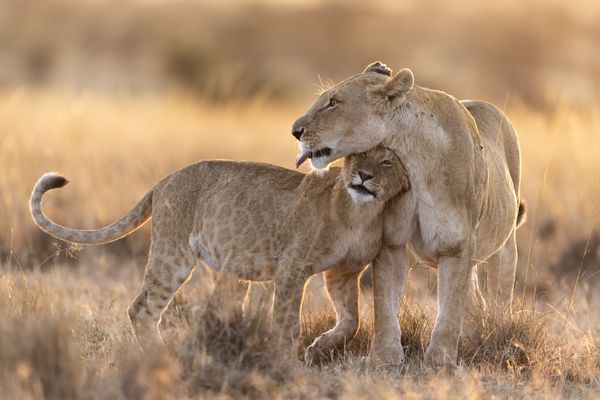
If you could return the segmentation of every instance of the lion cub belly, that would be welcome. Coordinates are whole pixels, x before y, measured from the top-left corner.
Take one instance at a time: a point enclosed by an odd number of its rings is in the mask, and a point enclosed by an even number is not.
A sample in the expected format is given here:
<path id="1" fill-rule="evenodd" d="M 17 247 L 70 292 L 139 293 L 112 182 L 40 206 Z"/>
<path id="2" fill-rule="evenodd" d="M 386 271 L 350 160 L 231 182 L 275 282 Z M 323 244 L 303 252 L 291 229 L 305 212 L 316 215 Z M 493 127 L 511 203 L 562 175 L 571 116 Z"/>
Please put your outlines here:
<path id="1" fill-rule="evenodd" d="M 259 235 L 253 236 L 240 234 L 234 235 L 225 235 L 218 232 L 200 232 L 196 234 L 190 234 L 189 241 L 190 246 L 205 264 L 216 272 L 224 271 L 234 274 L 239 278 L 255 281 L 264 281 L 272 279 L 277 269 L 278 260 L 264 244 L 258 243 Z"/>
<path id="2" fill-rule="evenodd" d="M 189 243 L 191 248 L 204 263 L 216 272 L 227 272 L 235 275 L 239 278 L 256 281 L 263 281 L 272 279 L 277 269 L 281 253 L 283 239 L 280 233 L 285 223 L 277 211 L 255 206 L 252 211 L 232 208 L 234 212 L 224 213 L 218 211 L 224 207 L 222 201 L 220 205 L 208 204 L 197 217 L 193 232 L 189 236 Z"/>

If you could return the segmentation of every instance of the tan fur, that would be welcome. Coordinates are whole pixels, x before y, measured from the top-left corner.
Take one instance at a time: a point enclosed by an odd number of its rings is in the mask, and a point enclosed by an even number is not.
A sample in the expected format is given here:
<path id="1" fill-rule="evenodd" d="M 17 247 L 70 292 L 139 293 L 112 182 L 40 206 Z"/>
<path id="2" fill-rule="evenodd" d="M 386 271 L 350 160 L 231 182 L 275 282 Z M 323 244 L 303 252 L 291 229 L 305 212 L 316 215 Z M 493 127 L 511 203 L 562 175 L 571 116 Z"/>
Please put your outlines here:
<path id="1" fill-rule="evenodd" d="M 295 338 L 299 333 L 298 311 L 301 306 L 305 282 L 313 274 L 326 271 L 327 287 L 338 313 L 338 327 L 317 339 L 310 353 L 333 347 L 353 337 L 358 327 L 358 278 L 365 265 L 375 257 L 381 245 L 384 204 L 390 198 L 409 188 L 404 166 L 392 151 L 380 146 L 366 153 L 346 158 L 343 169 L 333 168 L 323 173 L 305 174 L 266 164 L 226 161 L 205 161 L 189 166 L 166 177 L 152 189 L 130 213 L 108 227 L 90 231 L 82 231 L 62 227 L 49 220 L 42 212 L 41 201 L 44 191 L 65 185 L 66 180 L 55 174 L 44 175 L 35 186 L 31 198 L 31 210 L 34 220 L 43 230 L 60 239 L 87 244 L 104 243 L 119 239 L 136 229 L 152 215 L 152 244 L 141 293 L 129 306 L 129 316 L 138 340 L 143 348 L 155 345 L 161 339 L 157 329 L 161 314 L 178 290 L 189 278 L 198 261 L 216 271 L 221 284 L 232 277 L 254 281 L 275 280 L 274 320 L 283 339 Z M 361 184 L 377 196 L 359 197 L 353 202 L 351 185 Z"/>
<path id="2" fill-rule="evenodd" d="M 406 166 L 412 186 L 410 193 L 386 205 L 384 245 L 374 265 L 375 333 L 372 349 L 374 360 L 397 363 L 403 360 L 399 329 L 396 317 L 408 269 L 405 251 L 406 244 L 426 263 L 438 268 L 438 315 L 425 361 L 433 365 L 456 366 L 458 339 L 465 313 L 466 300 L 483 302 L 477 285 L 468 290 L 470 282 L 476 284 L 476 265 L 485 261 L 493 265 L 491 276 L 496 275 L 496 284 L 487 296 L 504 308 L 511 304 L 516 267 L 515 233 L 519 203 L 520 153 L 517 135 L 508 118 L 496 107 L 480 101 L 459 101 L 445 93 L 415 86 L 412 71 L 405 69 L 394 75 L 380 63 L 375 63 L 362 73 L 351 77 L 323 93 L 293 126 L 295 134 L 302 132 L 300 139 L 301 152 L 310 157 L 313 165 L 319 168 L 340 157 L 366 150 L 382 141 L 400 157 Z"/>

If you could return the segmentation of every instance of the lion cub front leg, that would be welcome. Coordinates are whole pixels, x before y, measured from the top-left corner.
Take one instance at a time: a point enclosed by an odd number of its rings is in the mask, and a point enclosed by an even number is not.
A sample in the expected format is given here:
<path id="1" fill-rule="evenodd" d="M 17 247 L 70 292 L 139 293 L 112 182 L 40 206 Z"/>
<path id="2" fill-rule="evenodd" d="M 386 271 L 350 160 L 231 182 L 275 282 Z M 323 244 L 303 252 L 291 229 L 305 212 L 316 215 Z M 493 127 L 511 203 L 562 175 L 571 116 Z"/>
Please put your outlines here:
<path id="1" fill-rule="evenodd" d="M 398 320 L 398 316 L 409 267 L 405 246 L 384 246 L 372 264 L 373 272 L 374 324 L 374 332 L 372 342 L 371 363 L 378 364 L 401 365 L 404 360 L 404 354 L 401 342 L 401 332 Z"/>
<path id="2" fill-rule="evenodd" d="M 320 336 L 306 349 L 305 356 L 305 360 L 306 364 L 310 365 L 320 357 L 325 356 L 336 348 L 343 346 L 355 336 L 359 327 L 359 280 L 362 270 L 348 272 L 348 269 L 343 266 L 337 266 L 324 272 L 326 287 L 336 312 L 336 326 Z"/>
<path id="3" fill-rule="evenodd" d="M 292 270 L 288 268 L 280 271 L 275 279 L 275 296 L 273 310 L 273 333 L 278 337 L 280 346 L 288 347 L 296 342 L 300 334 L 300 314 L 305 286 L 308 276 L 304 271 Z"/>

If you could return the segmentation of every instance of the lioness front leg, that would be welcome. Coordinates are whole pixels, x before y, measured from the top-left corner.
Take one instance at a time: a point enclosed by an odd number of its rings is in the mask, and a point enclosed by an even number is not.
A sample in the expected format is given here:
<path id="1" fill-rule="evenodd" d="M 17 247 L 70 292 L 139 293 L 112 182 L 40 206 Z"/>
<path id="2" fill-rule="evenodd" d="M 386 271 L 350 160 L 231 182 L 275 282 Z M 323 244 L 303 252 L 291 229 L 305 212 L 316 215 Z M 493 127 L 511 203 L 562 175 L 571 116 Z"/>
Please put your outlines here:
<path id="1" fill-rule="evenodd" d="M 279 274 L 275 280 L 275 296 L 273 310 L 273 332 L 279 339 L 279 345 L 286 347 L 296 342 L 300 335 L 300 314 L 302 306 L 303 295 L 306 282 L 308 275 L 295 271 L 286 271 L 283 273 Z"/>
<path id="2" fill-rule="evenodd" d="M 373 271 L 374 321 L 374 330 L 371 354 L 371 362 L 379 364 L 401 365 L 404 360 L 404 354 L 401 342 L 401 332 L 398 320 L 398 316 L 409 267 L 405 246 L 384 246 L 372 264 Z"/>
<path id="3" fill-rule="evenodd" d="M 439 259 L 437 275 L 438 275 L 438 312 L 436 322 L 432 332 L 430 345 L 425 354 L 425 361 L 427 365 L 434 367 L 447 367 L 453 369 L 457 367 L 458 343 L 460 333 L 464 318 L 472 265 L 472 251 L 462 251 L 460 255 L 454 256 L 444 256 Z"/>
<path id="4" fill-rule="evenodd" d="M 348 268 L 343 266 L 338 266 L 325 271 L 324 274 L 327 290 L 336 312 L 336 326 L 318 337 L 307 349 L 305 353 L 305 363 L 310 364 L 320 355 L 325 355 L 337 347 L 343 346 L 355 336 L 359 327 L 359 280 L 362 270 L 348 272 Z"/>

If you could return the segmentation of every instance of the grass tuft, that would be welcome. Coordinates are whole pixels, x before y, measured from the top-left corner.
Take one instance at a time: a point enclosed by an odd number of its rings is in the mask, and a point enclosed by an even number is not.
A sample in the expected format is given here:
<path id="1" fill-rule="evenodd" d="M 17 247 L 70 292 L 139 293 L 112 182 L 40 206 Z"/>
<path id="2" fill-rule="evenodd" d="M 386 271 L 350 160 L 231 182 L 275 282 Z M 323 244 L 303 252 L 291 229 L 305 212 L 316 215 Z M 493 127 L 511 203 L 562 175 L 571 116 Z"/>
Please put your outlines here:
<path id="1" fill-rule="evenodd" d="M 71 321 L 56 300 L 46 292 L 32 286 L 23 278 L 9 279 L 2 277 L 3 294 L 0 303 L 0 388 L 11 398 L 41 398 L 54 399 L 77 398 L 82 393 L 83 376 L 81 361 L 73 344 Z"/>
<path id="2" fill-rule="evenodd" d="M 194 313 L 191 333 L 178 349 L 178 356 L 183 366 L 182 380 L 186 382 L 191 395 L 197 395 L 201 393 L 220 393 L 225 392 L 235 397 L 240 396 L 259 398 L 279 390 L 281 385 L 292 375 L 292 361 L 284 354 L 289 353 L 279 348 L 271 333 L 269 314 L 256 308 L 251 308 L 242 312 L 241 307 L 233 308 L 226 313 L 222 313 L 210 307 L 199 307 Z"/>

